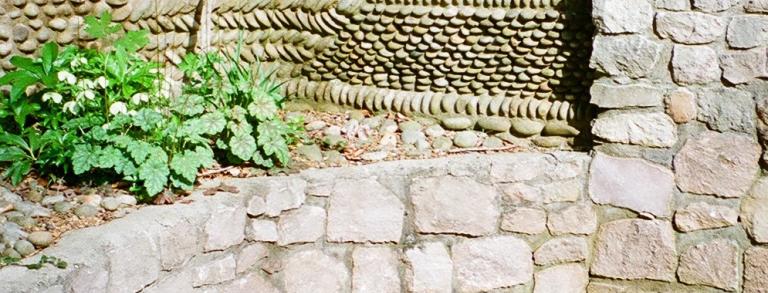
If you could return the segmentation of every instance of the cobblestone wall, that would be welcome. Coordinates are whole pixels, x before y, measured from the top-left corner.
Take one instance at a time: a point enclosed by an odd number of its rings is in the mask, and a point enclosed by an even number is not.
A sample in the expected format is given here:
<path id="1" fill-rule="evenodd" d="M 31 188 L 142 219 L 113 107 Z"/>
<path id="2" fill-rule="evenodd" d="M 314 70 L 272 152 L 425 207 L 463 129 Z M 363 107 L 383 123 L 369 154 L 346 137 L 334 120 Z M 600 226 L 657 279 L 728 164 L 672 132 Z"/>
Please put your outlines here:
<path id="1" fill-rule="evenodd" d="M 588 66 L 592 29 L 588 0 L 444 1 L 315 0 L 311 1 L 243 0 L 13 0 L 0 3 L 0 64 L 3 71 L 13 68 L 8 61 L 12 53 L 33 54 L 43 42 L 54 41 L 60 44 L 88 43 L 88 36 L 82 31 L 83 17 L 111 10 L 115 21 L 130 29 L 148 29 L 152 34 L 152 42 L 143 50 L 147 56 L 169 65 L 166 75 L 180 80 L 182 74 L 172 66 L 188 51 L 213 47 L 232 51 L 241 37 L 244 43 L 243 60 L 254 64 L 260 58 L 265 68 L 275 66 L 279 77 L 289 81 L 285 88 L 285 94 L 318 101 L 374 110 L 389 110 L 408 114 L 415 113 L 440 117 L 453 116 L 498 116 L 511 119 L 511 133 L 525 137 L 536 135 L 574 137 L 582 133 L 594 116 L 594 108 L 588 102 L 588 90 L 593 76 Z"/>
<path id="2" fill-rule="evenodd" d="M 197 191 L 189 204 L 148 207 L 100 227 L 89 228 L 69 233 L 56 245 L 40 253 L 66 259 L 72 266 L 63 270 L 48 267 L 34 272 L 17 266 L 0 269 L 0 292 L 505 292 L 762 292 L 768 285 L 768 248 L 760 244 L 768 241 L 765 227 L 768 203 L 768 181 L 762 180 L 753 188 L 740 212 L 738 200 L 684 194 L 674 191 L 674 174 L 662 166 L 644 161 L 599 154 L 559 153 L 525 153 L 481 156 L 471 155 L 421 161 L 398 161 L 351 168 L 312 170 L 288 177 L 229 180 L 224 183 L 238 188 L 238 194 L 220 193 L 209 198 Z"/>

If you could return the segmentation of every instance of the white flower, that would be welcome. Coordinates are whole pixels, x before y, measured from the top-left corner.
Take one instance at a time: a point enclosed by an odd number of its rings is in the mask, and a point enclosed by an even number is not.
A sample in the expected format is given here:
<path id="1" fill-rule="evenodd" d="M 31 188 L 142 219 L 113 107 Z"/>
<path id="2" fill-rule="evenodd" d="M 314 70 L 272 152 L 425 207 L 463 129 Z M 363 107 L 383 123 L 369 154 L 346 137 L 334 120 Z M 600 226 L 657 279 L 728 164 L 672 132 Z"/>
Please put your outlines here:
<path id="1" fill-rule="evenodd" d="M 135 116 L 137 113 L 137 111 L 133 110 L 129 110 L 127 113 L 127 115 L 131 116 Z"/>
<path id="2" fill-rule="evenodd" d="M 88 79 L 83 79 L 79 81 L 78 80 L 77 86 L 83 89 L 95 89 L 97 84 L 96 81 Z"/>
<path id="3" fill-rule="evenodd" d="M 73 67 L 79 67 L 79 66 L 87 63 L 87 59 L 83 57 L 78 57 L 80 58 L 75 58 L 70 62 L 70 66 Z"/>
<path id="4" fill-rule="evenodd" d="M 73 114 L 77 114 L 77 103 L 74 101 L 71 101 L 64 103 L 63 107 L 65 111 L 68 111 L 72 113 Z"/>
<path id="5" fill-rule="evenodd" d="M 101 76 L 96 79 L 95 83 L 101 87 L 101 88 L 105 88 L 109 85 L 109 81 L 103 76 Z"/>
<path id="6" fill-rule="evenodd" d="M 68 84 L 72 85 L 76 83 L 77 82 L 77 78 L 72 74 L 66 71 L 59 71 L 57 75 L 59 81 L 64 81 Z"/>
<path id="7" fill-rule="evenodd" d="M 91 90 L 86 90 L 77 94 L 76 98 L 79 100 L 83 99 L 84 98 L 89 100 L 93 100 L 95 97 L 95 93 Z"/>
<path id="8" fill-rule="evenodd" d="M 149 95 L 145 93 L 135 93 L 131 98 L 132 103 L 139 105 L 141 102 L 147 102 L 149 99 Z"/>
<path id="9" fill-rule="evenodd" d="M 121 102 L 115 102 L 110 106 L 109 111 L 112 115 L 116 115 L 121 113 L 124 114 L 128 113 L 128 111 L 125 103 Z"/>
<path id="10" fill-rule="evenodd" d="M 61 103 L 61 102 L 63 98 L 61 94 L 54 92 L 47 92 L 42 96 L 42 100 L 45 102 L 49 100 L 51 100 L 55 103 Z"/>

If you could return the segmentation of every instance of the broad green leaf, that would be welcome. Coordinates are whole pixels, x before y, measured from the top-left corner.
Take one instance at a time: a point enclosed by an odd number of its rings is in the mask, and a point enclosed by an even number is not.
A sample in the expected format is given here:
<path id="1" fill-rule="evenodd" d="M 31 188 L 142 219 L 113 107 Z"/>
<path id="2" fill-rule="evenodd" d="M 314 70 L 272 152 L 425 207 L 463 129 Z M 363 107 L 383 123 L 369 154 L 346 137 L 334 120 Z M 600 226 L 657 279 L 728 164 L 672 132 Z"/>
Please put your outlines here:
<path id="1" fill-rule="evenodd" d="M 177 175 L 171 175 L 170 178 L 171 183 L 173 187 L 184 190 L 190 190 L 194 188 L 194 182 L 187 181 L 185 178 L 181 178 Z"/>
<path id="2" fill-rule="evenodd" d="M 250 114 L 260 121 L 266 121 L 274 118 L 277 114 L 278 108 L 275 102 L 271 99 L 265 95 L 257 92 L 254 99 L 248 106 L 248 110 Z"/>
<path id="3" fill-rule="evenodd" d="M 181 154 L 176 154 L 171 161 L 170 166 L 172 171 L 173 171 L 187 181 L 192 182 L 195 180 L 197 174 L 197 170 L 199 166 L 199 161 L 197 161 L 196 154 L 195 152 L 188 150 Z"/>
<path id="4" fill-rule="evenodd" d="M 138 127 L 145 131 L 151 130 L 158 126 L 159 123 L 163 121 L 163 116 L 159 113 L 147 108 L 140 110 L 133 118 L 133 124 Z"/>
<path id="5" fill-rule="evenodd" d="M 127 142 L 126 149 L 137 164 L 141 164 L 150 154 L 153 150 L 153 147 L 148 143 L 141 141 L 136 141 L 132 140 Z"/>
<path id="6" fill-rule="evenodd" d="M 77 176 L 90 170 L 94 167 L 98 165 L 99 162 L 97 154 L 101 148 L 98 146 L 94 146 L 87 144 L 76 145 L 72 158 L 73 170 Z"/>
<path id="7" fill-rule="evenodd" d="M 21 148 L 13 146 L 13 147 L 4 146 L 0 148 L 0 162 L 10 162 L 19 161 L 25 159 L 27 155 Z"/>
<path id="8" fill-rule="evenodd" d="M 121 151 L 111 146 L 107 146 L 97 154 L 93 154 L 98 157 L 98 161 L 95 167 L 106 169 L 116 167 L 114 166 L 123 164 L 124 157 Z"/>
<path id="9" fill-rule="evenodd" d="M 161 192 L 164 188 L 167 182 L 170 171 L 168 168 L 167 160 L 163 160 L 159 157 L 153 156 L 148 158 L 145 162 L 141 164 L 138 170 L 138 175 L 139 179 L 144 181 L 144 186 L 149 196 L 153 196 Z"/>
<path id="10" fill-rule="evenodd" d="M 50 42 L 44 45 L 41 53 L 42 65 L 45 75 L 49 75 L 51 72 L 52 67 L 53 69 L 54 62 L 58 55 L 58 47 L 56 43 Z"/>
<path id="11" fill-rule="evenodd" d="M 206 147 L 198 146 L 195 150 L 195 156 L 201 167 L 210 168 L 215 163 L 213 151 L 210 148 Z"/>
<path id="12" fill-rule="evenodd" d="M 213 135 L 218 133 L 222 131 L 226 125 L 226 119 L 222 113 L 218 112 L 213 112 L 211 113 L 207 113 L 198 118 L 185 121 L 184 126 L 184 133 L 193 134 L 206 134 Z"/>
<path id="13" fill-rule="evenodd" d="M 102 38 L 109 35 L 114 33 L 120 30 L 120 26 L 112 23 L 112 16 L 109 12 L 105 10 L 100 17 L 88 16 L 85 17 L 85 25 L 86 23 L 85 32 L 91 36 L 95 38 Z"/>
<path id="14" fill-rule="evenodd" d="M 24 75 L 19 75 L 14 81 L 12 85 L 11 92 L 11 100 L 14 101 L 18 100 L 25 92 L 28 87 L 38 82 L 39 80 L 38 78 L 30 74 Z"/>
<path id="15" fill-rule="evenodd" d="M 15 146 L 19 147 L 23 149 L 30 149 L 30 147 L 27 143 L 21 136 L 8 133 L 4 133 L 0 134 L 0 143 L 8 145 Z"/>
<path id="16" fill-rule="evenodd" d="M 188 95 L 182 95 L 176 98 L 173 102 L 172 109 L 178 113 L 188 116 L 194 116 L 204 112 L 204 99 L 201 95 L 190 94 Z"/>
<path id="17" fill-rule="evenodd" d="M 114 43 L 115 47 L 120 47 L 124 49 L 128 52 L 135 52 L 149 43 L 149 40 L 147 36 L 148 32 L 145 30 L 140 30 L 136 31 L 129 31 L 124 34 L 121 38 L 117 39 Z"/>
<path id="18" fill-rule="evenodd" d="M 231 138 L 229 142 L 229 147 L 232 154 L 245 161 L 250 160 L 257 148 L 256 141 L 251 135 L 236 135 Z"/>
<path id="19" fill-rule="evenodd" d="M 39 78 L 45 75 L 42 65 L 37 64 L 31 59 L 26 57 L 18 56 L 14 56 L 10 58 L 10 63 L 17 67 L 17 68 L 25 70 L 35 75 L 35 77 Z"/>
<path id="20" fill-rule="evenodd" d="M 20 128 L 24 128 L 26 122 L 27 116 L 36 112 L 40 110 L 40 105 L 36 103 L 28 103 L 27 101 L 23 101 L 13 108 L 14 116 L 14 120 L 16 121 Z"/>
<path id="21" fill-rule="evenodd" d="M 27 160 L 19 161 L 12 164 L 5 172 L 6 176 L 10 177 L 12 185 L 18 185 L 23 179 L 31 170 L 31 162 Z"/>

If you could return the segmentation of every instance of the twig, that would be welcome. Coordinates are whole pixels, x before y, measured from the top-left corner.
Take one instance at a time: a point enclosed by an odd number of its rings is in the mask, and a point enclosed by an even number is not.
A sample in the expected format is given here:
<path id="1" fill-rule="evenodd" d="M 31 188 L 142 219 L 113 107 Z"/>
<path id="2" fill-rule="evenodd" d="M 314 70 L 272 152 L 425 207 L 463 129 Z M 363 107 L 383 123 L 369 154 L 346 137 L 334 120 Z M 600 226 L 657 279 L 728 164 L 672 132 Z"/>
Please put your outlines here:
<path id="1" fill-rule="evenodd" d="M 498 151 L 502 151 L 509 150 L 519 147 L 512 145 L 514 146 L 509 146 L 494 148 L 488 148 L 482 147 L 472 148 L 452 149 L 447 151 L 447 153 L 455 153 L 476 152 L 483 152 Z"/>
<path id="2" fill-rule="evenodd" d="M 207 170 L 198 174 L 198 177 L 203 177 L 213 175 L 220 173 L 222 173 L 234 168 L 234 166 L 228 166 L 228 167 L 212 170 Z"/>

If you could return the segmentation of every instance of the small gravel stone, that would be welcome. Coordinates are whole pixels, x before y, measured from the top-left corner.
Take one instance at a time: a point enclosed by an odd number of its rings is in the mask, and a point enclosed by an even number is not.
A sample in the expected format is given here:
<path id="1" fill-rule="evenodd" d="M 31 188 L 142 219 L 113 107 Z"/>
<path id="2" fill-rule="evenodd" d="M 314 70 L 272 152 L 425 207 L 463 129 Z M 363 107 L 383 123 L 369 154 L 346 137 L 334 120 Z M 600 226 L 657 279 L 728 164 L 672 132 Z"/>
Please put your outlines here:
<path id="1" fill-rule="evenodd" d="M 491 136 L 486 138 L 483 143 L 483 147 L 490 148 L 498 148 L 503 147 L 503 142 L 500 138 Z"/>
<path id="2" fill-rule="evenodd" d="M 411 131 L 418 131 L 422 129 L 422 125 L 415 121 L 405 121 L 401 123 L 400 122 L 399 127 L 400 131 L 406 133 L 404 132 Z"/>
<path id="3" fill-rule="evenodd" d="M 79 196 L 78 198 L 79 202 L 86 205 L 91 205 L 95 207 L 99 206 L 102 200 L 102 199 L 101 195 L 95 194 L 89 194 L 91 195 L 87 195 Z"/>
<path id="4" fill-rule="evenodd" d="M 39 232 L 34 232 L 30 233 L 27 240 L 31 243 L 35 245 L 37 247 L 48 247 L 53 241 L 53 236 L 50 232 L 44 231 L 37 231 Z"/>
<path id="5" fill-rule="evenodd" d="M 453 141 L 456 146 L 463 148 L 475 147 L 477 145 L 479 138 L 475 132 L 471 131 L 462 131 L 457 133 Z"/>
<path id="6" fill-rule="evenodd" d="M 401 136 L 402 142 L 405 144 L 411 144 L 409 145 L 415 144 L 418 140 L 423 139 L 425 139 L 425 135 L 419 130 L 413 130 L 409 129 L 402 132 Z"/>
<path id="7" fill-rule="evenodd" d="M 37 221 L 33 218 L 29 216 L 23 215 L 25 216 L 19 216 L 11 217 L 9 218 L 10 222 L 13 222 L 26 229 L 30 229 L 34 227 L 37 223 Z"/>
<path id="8" fill-rule="evenodd" d="M 52 196 L 48 196 L 44 198 L 43 199 L 41 202 L 42 205 L 47 206 L 53 205 L 57 203 L 61 202 L 65 200 L 65 197 L 62 195 L 54 195 Z"/>
<path id="9" fill-rule="evenodd" d="M 320 130 L 326 127 L 327 125 L 324 121 L 316 120 L 318 121 L 313 121 L 306 124 L 305 129 L 307 131 L 311 131 Z"/>
<path id="10" fill-rule="evenodd" d="M 397 123 L 395 121 L 391 120 L 386 120 L 382 123 L 380 131 L 383 133 L 394 133 L 397 131 L 398 127 Z"/>
<path id="11" fill-rule="evenodd" d="M 320 162 L 324 159 L 323 158 L 321 150 L 319 146 L 312 144 L 314 145 L 302 145 L 298 146 L 296 150 L 298 154 L 299 154 L 307 159 L 311 161 Z"/>
<path id="12" fill-rule="evenodd" d="M 471 127 L 473 123 L 472 120 L 466 117 L 450 117 L 442 119 L 442 124 L 446 129 L 453 130 L 463 130 L 467 129 Z"/>
<path id="13" fill-rule="evenodd" d="M 349 119 L 352 120 L 360 121 L 364 119 L 365 117 L 365 115 L 363 111 L 357 110 L 353 110 L 355 111 L 351 111 L 348 115 Z"/>
<path id="14" fill-rule="evenodd" d="M 432 137 L 437 137 L 442 136 L 445 134 L 445 130 L 439 125 L 435 124 L 426 128 L 424 132 L 427 136 Z"/>
<path id="15" fill-rule="evenodd" d="M 361 124 L 370 128 L 371 129 L 376 129 L 381 126 L 383 118 L 379 116 L 375 117 L 373 117 L 362 119 Z"/>
<path id="16" fill-rule="evenodd" d="M 14 245 L 14 250 L 16 251 L 23 256 L 27 256 L 33 253 L 34 253 L 35 249 L 33 244 L 26 240 L 19 240 L 21 241 L 17 241 Z"/>
<path id="17" fill-rule="evenodd" d="M 345 139 L 340 135 L 327 135 L 323 140 L 324 145 L 325 145 L 330 148 L 335 149 L 340 149 L 344 147 L 347 143 Z"/>
<path id="18" fill-rule="evenodd" d="M 17 251 L 12 248 L 7 248 L 2 252 L 2 256 L 4 256 L 14 258 L 20 258 L 22 257 Z"/>
<path id="19" fill-rule="evenodd" d="M 74 212 L 77 216 L 82 218 L 87 217 L 92 217 L 98 214 L 98 208 L 94 206 L 87 204 L 83 204 L 76 208 Z"/>
<path id="20" fill-rule="evenodd" d="M 101 205 L 103 208 L 109 211 L 114 211 L 118 209 L 120 205 L 121 204 L 119 200 L 113 197 L 107 197 L 102 200 Z"/>
<path id="21" fill-rule="evenodd" d="M 346 158 L 339 152 L 334 150 L 330 150 L 332 151 L 327 151 L 323 152 L 323 157 L 325 158 L 325 162 L 331 164 L 343 164 L 347 162 Z"/>
<path id="22" fill-rule="evenodd" d="M 438 137 L 433 140 L 432 145 L 432 146 L 435 150 L 444 151 L 450 150 L 453 144 L 453 143 L 450 138 L 444 137 Z"/>
<path id="23" fill-rule="evenodd" d="M 362 160 L 373 161 L 379 161 L 384 159 L 387 157 L 388 153 L 384 151 L 376 151 L 372 152 L 368 152 L 361 155 Z"/>
<path id="24" fill-rule="evenodd" d="M 121 204 L 129 206 L 133 206 L 137 204 L 137 200 L 134 196 L 130 195 L 121 195 L 114 197 L 117 198 L 120 202 Z"/>
<path id="25" fill-rule="evenodd" d="M 53 208 L 54 210 L 55 211 L 61 213 L 66 213 L 70 211 L 74 206 L 71 202 L 62 201 L 62 202 L 55 203 Z"/>
<path id="26" fill-rule="evenodd" d="M 322 132 L 327 136 L 340 136 L 341 134 L 341 128 L 338 126 L 335 125 L 324 128 L 326 129 Z"/>

